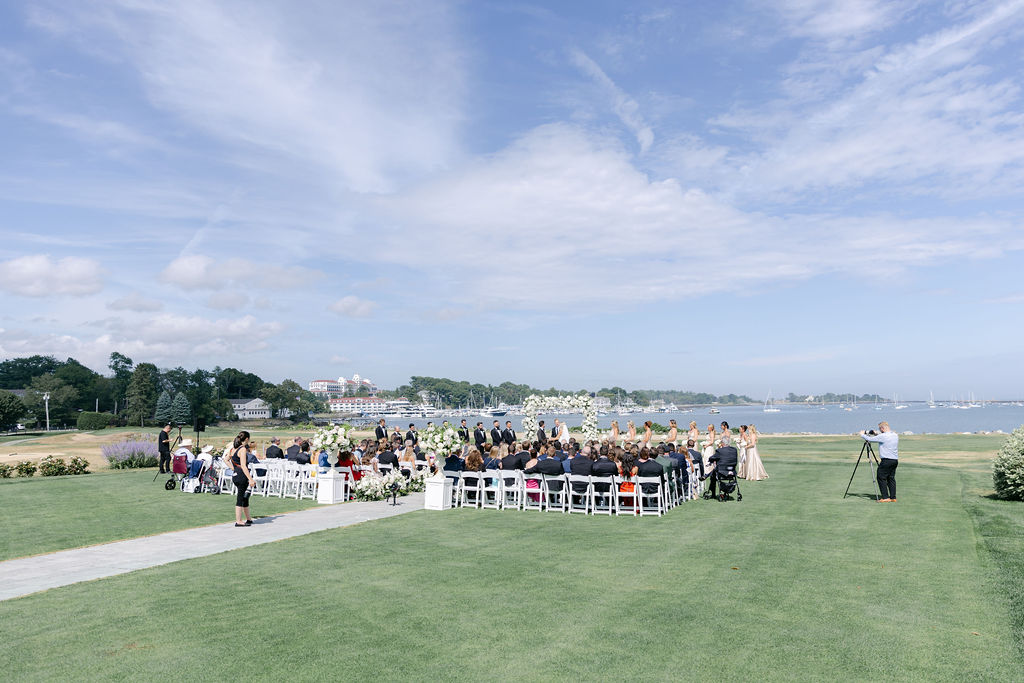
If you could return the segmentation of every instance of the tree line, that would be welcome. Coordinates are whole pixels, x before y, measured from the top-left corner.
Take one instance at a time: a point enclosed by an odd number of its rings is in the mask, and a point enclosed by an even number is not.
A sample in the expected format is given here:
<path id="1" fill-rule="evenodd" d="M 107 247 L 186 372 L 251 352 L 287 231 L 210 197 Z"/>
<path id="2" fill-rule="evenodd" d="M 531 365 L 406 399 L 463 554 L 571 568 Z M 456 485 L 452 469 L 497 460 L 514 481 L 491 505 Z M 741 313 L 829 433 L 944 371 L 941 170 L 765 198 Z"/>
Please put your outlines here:
<path id="1" fill-rule="evenodd" d="M 404 398 L 417 403 L 423 395 L 428 402 L 446 408 L 495 406 L 501 403 L 512 405 L 522 404 L 529 395 L 534 394 L 549 396 L 588 393 L 609 398 L 612 404 L 633 402 L 643 407 L 655 400 L 662 400 L 680 405 L 709 404 L 713 403 L 728 404 L 753 403 L 753 399 L 744 395 L 729 394 L 718 396 L 709 393 L 672 390 L 659 390 L 649 389 L 628 391 L 620 387 L 603 388 L 594 393 L 584 389 L 574 391 L 554 388 L 540 389 L 527 385 L 508 382 L 494 385 L 425 376 L 412 376 L 408 384 L 401 385 L 393 391 L 382 391 L 378 395 L 385 398 Z"/>
<path id="2" fill-rule="evenodd" d="M 63 426 L 75 425 L 81 412 L 96 412 L 108 415 L 112 423 L 140 425 L 169 421 L 191 425 L 196 418 L 209 422 L 237 419 L 229 399 L 261 398 L 269 404 L 275 415 L 286 409 L 295 417 L 325 410 L 324 402 L 289 378 L 277 384 L 265 381 L 256 374 L 232 368 L 188 369 L 181 367 L 162 369 L 151 363 L 136 363 L 125 355 L 115 351 L 110 355 L 107 376 L 96 372 L 71 357 L 62 362 L 51 356 L 37 355 L 6 360 L 0 363 L 0 429 L 9 428 L 19 421 L 31 426 L 44 424 L 47 393 L 51 425 Z M 22 398 L 4 390 L 25 390 Z"/>

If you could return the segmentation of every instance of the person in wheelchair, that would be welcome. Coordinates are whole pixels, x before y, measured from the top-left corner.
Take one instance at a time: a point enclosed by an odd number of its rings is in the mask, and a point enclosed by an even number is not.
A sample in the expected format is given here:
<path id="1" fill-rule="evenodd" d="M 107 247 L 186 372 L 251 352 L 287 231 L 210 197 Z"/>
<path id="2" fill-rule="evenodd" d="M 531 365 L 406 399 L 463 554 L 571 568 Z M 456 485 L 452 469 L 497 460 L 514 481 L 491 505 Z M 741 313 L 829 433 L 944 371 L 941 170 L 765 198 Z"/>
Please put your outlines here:
<path id="1" fill-rule="evenodd" d="M 728 433 L 724 433 L 721 439 L 721 445 L 708 460 L 712 467 L 712 471 L 703 478 L 710 476 L 711 482 L 705 495 L 706 498 L 716 498 L 716 490 L 720 492 L 720 497 L 723 501 L 726 495 L 735 490 L 737 494 L 737 500 L 743 500 L 738 490 L 738 482 L 736 474 L 738 463 L 738 453 L 736 448 L 731 445 L 731 439 Z"/>

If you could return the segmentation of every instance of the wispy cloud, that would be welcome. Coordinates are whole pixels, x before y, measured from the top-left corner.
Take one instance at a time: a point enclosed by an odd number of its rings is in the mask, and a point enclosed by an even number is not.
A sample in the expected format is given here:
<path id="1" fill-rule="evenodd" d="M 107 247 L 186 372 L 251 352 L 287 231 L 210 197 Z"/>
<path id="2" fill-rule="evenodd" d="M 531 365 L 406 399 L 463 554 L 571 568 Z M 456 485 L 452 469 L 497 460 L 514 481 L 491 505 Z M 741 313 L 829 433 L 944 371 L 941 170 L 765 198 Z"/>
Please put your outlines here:
<path id="1" fill-rule="evenodd" d="M 376 303 L 353 295 L 348 295 L 336 301 L 329 306 L 330 310 L 343 316 L 354 318 L 365 318 L 371 316 L 376 307 Z"/>
<path id="2" fill-rule="evenodd" d="M 646 152 L 651 146 L 654 141 L 654 134 L 652 129 L 644 120 L 637 102 L 612 81 L 600 66 L 584 52 L 578 49 L 573 49 L 569 52 L 573 63 L 599 86 L 610 101 L 611 109 L 621 121 L 635 136 L 642 152 Z"/>
<path id="3" fill-rule="evenodd" d="M 834 349 L 815 350 L 770 356 L 753 357 L 729 361 L 729 365 L 748 367 L 766 367 L 799 365 L 817 363 L 834 359 L 840 355 L 841 351 Z"/>

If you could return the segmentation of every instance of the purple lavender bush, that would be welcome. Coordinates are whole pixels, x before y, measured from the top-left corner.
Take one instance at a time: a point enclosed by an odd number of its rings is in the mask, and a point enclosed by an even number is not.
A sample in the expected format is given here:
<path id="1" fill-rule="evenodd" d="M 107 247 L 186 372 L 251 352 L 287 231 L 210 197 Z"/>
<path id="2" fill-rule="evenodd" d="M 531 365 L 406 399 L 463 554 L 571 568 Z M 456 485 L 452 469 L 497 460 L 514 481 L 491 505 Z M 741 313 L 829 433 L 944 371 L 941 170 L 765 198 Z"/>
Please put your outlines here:
<path id="1" fill-rule="evenodd" d="M 158 466 L 159 451 L 156 441 L 148 439 L 129 439 L 124 441 L 102 446 L 101 450 L 111 469 L 126 469 L 150 467 Z"/>

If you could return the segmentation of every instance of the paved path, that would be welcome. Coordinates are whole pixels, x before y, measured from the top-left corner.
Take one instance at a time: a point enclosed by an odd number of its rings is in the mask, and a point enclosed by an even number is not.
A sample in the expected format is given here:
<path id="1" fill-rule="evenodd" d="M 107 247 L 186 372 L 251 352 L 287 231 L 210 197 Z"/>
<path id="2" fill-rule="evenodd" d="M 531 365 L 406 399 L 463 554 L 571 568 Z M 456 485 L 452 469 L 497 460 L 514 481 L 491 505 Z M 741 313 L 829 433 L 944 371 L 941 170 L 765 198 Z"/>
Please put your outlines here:
<path id="1" fill-rule="evenodd" d="M 315 508 L 258 519 L 251 528 L 235 528 L 232 523 L 165 533 L 158 535 L 0 562 L 0 600 L 6 600 L 53 588 L 115 575 L 186 559 L 201 557 L 239 548 L 261 544 L 423 509 L 424 493 L 414 493 L 399 499 L 399 505 L 394 507 L 385 501 L 348 503 Z"/>

